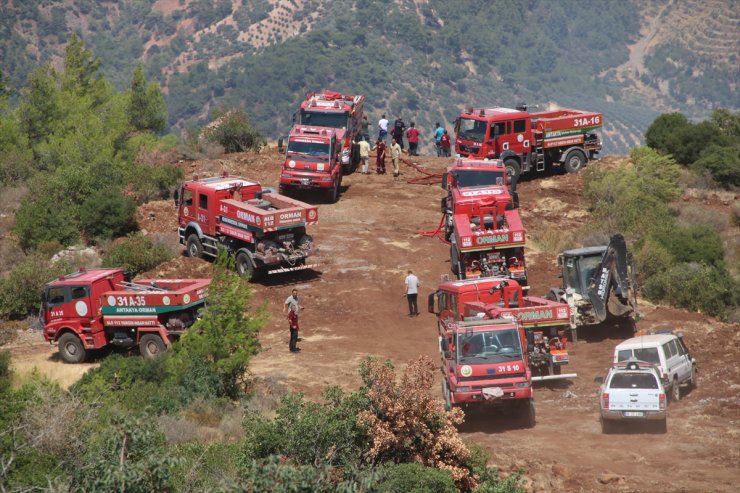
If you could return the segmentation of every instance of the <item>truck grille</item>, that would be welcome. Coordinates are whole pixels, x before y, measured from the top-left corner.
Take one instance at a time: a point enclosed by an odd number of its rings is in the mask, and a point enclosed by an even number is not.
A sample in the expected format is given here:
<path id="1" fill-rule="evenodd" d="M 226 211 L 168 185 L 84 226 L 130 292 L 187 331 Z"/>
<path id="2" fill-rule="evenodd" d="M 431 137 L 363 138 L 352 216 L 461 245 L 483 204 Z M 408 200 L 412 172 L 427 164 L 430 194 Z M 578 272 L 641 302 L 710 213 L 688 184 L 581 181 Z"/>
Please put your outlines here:
<path id="1" fill-rule="evenodd" d="M 462 144 L 458 147 L 460 147 L 460 151 L 464 153 L 468 153 L 477 154 L 479 149 L 480 148 L 476 146 L 462 145 Z"/>
<path id="2" fill-rule="evenodd" d="M 457 382 L 475 382 L 486 381 L 507 379 L 516 378 L 523 378 L 525 375 L 525 373 L 515 373 L 517 374 L 493 375 L 478 376 L 464 377 L 459 377 Z"/>

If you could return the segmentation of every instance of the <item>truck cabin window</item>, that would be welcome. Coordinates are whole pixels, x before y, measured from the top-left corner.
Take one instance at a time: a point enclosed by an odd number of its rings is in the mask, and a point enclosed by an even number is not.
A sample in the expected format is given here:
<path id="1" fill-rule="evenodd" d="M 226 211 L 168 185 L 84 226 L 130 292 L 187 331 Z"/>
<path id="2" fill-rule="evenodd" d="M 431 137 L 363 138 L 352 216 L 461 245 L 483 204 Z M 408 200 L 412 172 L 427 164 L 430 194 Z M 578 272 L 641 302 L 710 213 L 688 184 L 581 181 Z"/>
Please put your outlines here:
<path id="1" fill-rule="evenodd" d="M 65 301 L 65 287 L 51 287 L 46 290 L 44 298 L 44 305 L 48 307 L 64 303 Z"/>
<path id="2" fill-rule="evenodd" d="M 186 190 L 183 192 L 182 205 L 187 206 L 192 206 L 193 204 L 193 192 L 190 190 Z"/>
<path id="3" fill-rule="evenodd" d="M 77 286 L 79 287 L 72 287 L 71 290 L 71 299 L 74 300 L 86 297 L 88 294 L 87 287 L 81 286 Z"/>
<path id="4" fill-rule="evenodd" d="M 485 136 L 487 124 L 485 121 L 464 118 L 460 118 L 460 128 L 459 132 L 460 138 L 477 142 L 482 142 Z"/>
<path id="5" fill-rule="evenodd" d="M 655 376 L 649 373 L 618 373 L 613 376 L 610 384 L 610 388 L 615 389 L 658 389 L 659 387 L 658 382 Z"/>
<path id="6" fill-rule="evenodd" d="M 514 123 L 514 133 L 522 133 L 526 131 L 526 120 L 515 120 Z"/>
<path id="7" fill-rule="evenodd" d="M 326 127 L 335 128 L 346 129 L 348 125 L 348 117 L 347 113 L 333 112 L 322 112 L 301 110 L 301 124 L 305 125 Z"/>
<path id="8" fill-rule="evenodd" d="M 310 160 L 314 161 L 318 159 L 326 161 L 330 160 L 330 145 L 327 143 L 300 141 L 290 141 L 288 144 L 287 154 L 292 158 L 300 160 Z"/>
<path id="9" fill-rule="evenodd" d="M 504 182 L 505 170 L 497 171 L 467 170 L 459 170 L 455 176 L 455 180 L 460 188 L 478 186 L 484 187 L 489 186 L 503 186 Z"/>
<path id="10" fill-rule="evenodd" d="M 501 135 L 507 134 L 506 129 L 506 123 L 504 122 L 497 122 L 499 123 L 492 124 L 491 127 L 490 132 L 489 139 L 493 139 L 496 134 Z"/>

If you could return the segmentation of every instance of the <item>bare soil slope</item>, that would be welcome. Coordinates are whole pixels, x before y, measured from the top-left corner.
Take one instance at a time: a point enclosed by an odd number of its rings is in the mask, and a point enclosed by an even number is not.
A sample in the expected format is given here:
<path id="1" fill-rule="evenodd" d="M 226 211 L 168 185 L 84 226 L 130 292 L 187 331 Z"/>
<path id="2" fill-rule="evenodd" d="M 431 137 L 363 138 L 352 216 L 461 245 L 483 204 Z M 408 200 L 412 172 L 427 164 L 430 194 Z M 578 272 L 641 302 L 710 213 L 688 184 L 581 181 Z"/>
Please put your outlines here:
<path id="1" fill-rule="evenodd" d="M 407 269 L 413 269 L 423 282 L 420 303 L 424 312 L 427 293 L 433 291 L 441 276 L 449 273 L 448 247 L 437 240 L 416 233 L 435 229 L 440 221 L 439 200 L 444 194 L 439 186 L 409 185 L 406 180 L 422 176 L 414 168 L 404 165 L 402 179 L 394 182 L 391 176 L 353 174 L 344 178 L 345 188 L 338 204 L 320 204 L 320 223 L 311 231 L 321 250 L 318 269 L 270 279 L 254 286 L 256 302 L 265 303 L 272 316 L 261 336 L 263 351 L 252 363 L 252 372 L 318 399 L 323 388 L 333 383 L 352 390 L 358 385 L 357 364 L 368 355 L 389 358 L 399 366 L 422 353 L 437 359 L 436 323 L 432 314 L 408 318 L 402 283 Z M 672 328 L 684 330 L 688 344 L 700 364 L 700 387 L 669 407 L 669 433 L 661 435 L 644 429 L 602 436 L 598 420 L 598 387 L 592 379 L 605 373 L 613 348 L 626 335 L 608 327 L 593 331 L 572 347 L 570 370 L 579 374 L 575 380 L 536 387 L 537 425 L 534 429 L 519 429 L 504 417 L 493 414 L 469 416 L 461 431 L 466 439 L 491 450 L 495 463 L 505 472 L 524 469 L 527 491 L 734 492 L 740 477 L 740 327 L 724 324 L 711 318 L 642 302 L 639 329 Z M 549 237 L 568 234 L 586 221 L 588 214 L 580 198 L 581 176 L 559 175 L 520 183 L 521 210 L 529 237 L 536 240 L 528 252 L 532 293 L 541 295 L 558 282 L 553 253 L 541 247 Z M 232 155 L 228 159 L 188 164 L 186 171 L 203 175 L 225 171 L 276 185 L 280 157 L 272 150 L 257 154 Z M 172 202 L 154 202 L 141 207 L 140 220 L 147 233 L 176 238 L 176 219 Z M 303 305 L 301 354 L 289 354 L 287 325 L 282 314 L 282 303 L 293 287 L 298 288 Z M 60 362 L 37 336 L 36 342 L 23 338 L 24 344 L 14 350 L 14 362 L 21 365 L 30 360 L 42 362 L 53 374 L 71 367 Z M 148 274 L 166 277 L 200 277 L 209 275 L 212 265 L 203 260 L 178 257 Z M 441 171 L 450 160 L 422 157 L 417 160 L 429 170 Z M 607 158 L 591 166 L 607 166 L 616 158 Z"/>

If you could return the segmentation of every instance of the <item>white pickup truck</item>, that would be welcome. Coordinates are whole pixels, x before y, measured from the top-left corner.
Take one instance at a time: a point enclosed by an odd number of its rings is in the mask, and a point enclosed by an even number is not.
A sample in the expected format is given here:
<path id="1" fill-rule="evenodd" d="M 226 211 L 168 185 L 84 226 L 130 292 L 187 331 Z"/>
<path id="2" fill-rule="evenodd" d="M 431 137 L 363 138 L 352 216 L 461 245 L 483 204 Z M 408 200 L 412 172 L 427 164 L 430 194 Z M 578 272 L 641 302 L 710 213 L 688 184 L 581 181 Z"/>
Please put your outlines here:
<path id="1" fill-rule="evenodd" d="M 613 431 L 616 422 L 643 421 L 656 421 L 659 431 L 665 433 L 667 428 L 666 396 L 658 370 L 651 364 L 631 359 L 626 362 L 614 365 L 608 372 L 605 378 L 595 380 L 602 383 L 600 393 L 600 419 L 603 433 L 609 433 Z"/>

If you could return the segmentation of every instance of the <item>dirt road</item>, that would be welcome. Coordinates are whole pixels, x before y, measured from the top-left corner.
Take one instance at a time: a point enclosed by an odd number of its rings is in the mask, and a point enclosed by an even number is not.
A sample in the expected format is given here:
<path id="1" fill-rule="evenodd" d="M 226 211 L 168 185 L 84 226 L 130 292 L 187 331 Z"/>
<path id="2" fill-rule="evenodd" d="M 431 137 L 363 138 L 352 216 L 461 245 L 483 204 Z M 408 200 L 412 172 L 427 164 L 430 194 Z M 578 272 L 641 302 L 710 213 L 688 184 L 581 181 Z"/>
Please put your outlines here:
<path id="1" fill-rule="evenodd" d="M 402 289 L 406 270 L 412 268 L 422 281 L 420 304 L 424 312 L 427 295 L 449 269 L 449 248 L 436 239 L 418 235 L 418 231 L 434 229 L 440 221 L 439 200 L 444 194 L 439 186 L 408 185 L 406 179 L 420 176 L 411 167 L 403 167 L 402 181 L 394 182 L 391 176 L 353 174 L 345 177 L 343 194 L 337 204 L 320 204 L 320 223 L 311 231 L 322 252 L 317 270 L 271 279 L 255 286 L 255 299 L 266 304 L 272 316 L 261 336 L 264 351 L 253 361 L 252 372 L 317 399 L 324 386 L 336 384 L 352 390 L 359 384 L 358 363 L 369 354 L 390 359 L 400 366 L 421 353 L 438 359 L 435 319 L 431 313 L 409 319 Z M 655 434 L 645 429 L 602 436 L 598 421 L 596 376 L 603 375 L 614 346 L 621 338 L 608 328 L 582 337 L 582 341 L 572 347 L 569 371 L 579 373 L 575 380 L 536 387 L 537 423 L 535 429 L 518 429 L 496 415 L 470 416 L 461 429 L 465 439 L 490 449 L 495 463 L 505 473 L 523 468 L 528 491 L 735 492 L 740 476 L 740 327 L 721 323 L 704 316 L 642 303 L 639 329 L 672 328 L 684 330 L 689 347 L 700 363 L 700 387 L 669 407 L 668 434 Z M 524 181 L 520 186 L 521 209 L 530 242 L 527 258 L 533 294 L 541 295 L 558 283 L 553 254 L 542 247 L 549 238 L 566 235 L 585 222 L 588 215 L 580 199 L 581 177 L 569 175 Z M 203 174 L 227 171 L 259 180 L 265 185 L 275 185 L 279 162 L 274 154 L 228 156 L 229 160 L 196 163 L 187 170 Z M 141 208 L 142 225 L 148 232 L 174 239 L 177 220 L 170 202 L 154 202 Z M 301 354 L 288 353 L 288 333 L 281 304 L 295 286 L 303 303 Z M 163 277 L 201 277 L 210 273 L 210 264 L 202 260 L 179 257 L 152 272 Z M 39 343 L 36 357 L 52 368 L 69 367 L 49 357 L 49 350 Z M 439 172 L 450 160 L 420 158 L 421 164 Z M 25 347 L 16 353 L 28 358 L 35 350 Z M 596 165 L 609 165 L 608 159 Z"/>

